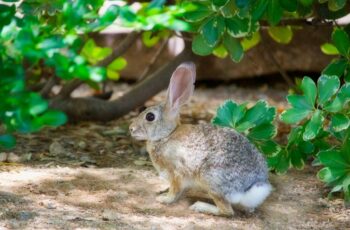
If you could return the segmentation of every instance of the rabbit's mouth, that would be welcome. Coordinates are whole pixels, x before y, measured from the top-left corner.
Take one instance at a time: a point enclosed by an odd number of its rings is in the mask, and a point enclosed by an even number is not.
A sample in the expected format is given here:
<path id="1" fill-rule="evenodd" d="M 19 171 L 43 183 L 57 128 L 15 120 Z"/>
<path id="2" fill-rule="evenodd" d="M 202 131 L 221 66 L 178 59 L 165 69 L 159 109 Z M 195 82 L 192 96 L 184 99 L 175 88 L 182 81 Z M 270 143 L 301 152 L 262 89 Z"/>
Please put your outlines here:
<path id="1" fill-rule="evenodd" d="M 146 140 L 146 137 L 145 139 L 144 135 L 135 134 L 131 134 L 132 137 L 137 140 Z"/>
<path id="2" fill-rule="evenodd" d="M 147 139 L 140 128 L 135 126 L 136 125 L 131 124 L 129 128 L 130 132 L 130 134 L 134 139 L 139 140 L 145 140 Z"/>

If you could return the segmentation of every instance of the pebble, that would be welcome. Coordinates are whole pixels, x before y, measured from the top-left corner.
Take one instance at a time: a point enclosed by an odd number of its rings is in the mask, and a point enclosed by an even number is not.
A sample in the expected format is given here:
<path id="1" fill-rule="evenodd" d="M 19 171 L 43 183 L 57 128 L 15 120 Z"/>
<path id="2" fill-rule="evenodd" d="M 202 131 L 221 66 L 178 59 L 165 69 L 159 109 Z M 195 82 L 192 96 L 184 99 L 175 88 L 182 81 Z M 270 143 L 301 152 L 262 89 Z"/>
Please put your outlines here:
<path id="1" fill-rule="evenodd" d="M 0 155 L 0 162 L 5 162 L 7 159 L 7 155 L 9 155 L 5 152 L 1 152 Z"/>
<path id="2" fill-rule="evenodd" d="M 21 158 L 22 157 L 20 157 L 16 154 L 12 152 L 10 152 L 9 154 L 8 152 L 7 160 L 8 162 L 13 163 L 17 163 L 22 161 Z"/>
<path id="3" fill-rule="evenodd" d="M 151 162 L 144 160 L 135 160 L 133 163 L 138 166 L 142 166 L 147 165 L 151 166 L 153 164 Z"/>
<path id="4" fill-rule="evenodd" d="M 32 157 L 32 153 L 27 153 L 22 155 L 21 156 L 21 161 L 24 161 L 22 162 L 26 161 L 30 161 Z"/>
<path id="5" fill-rule="evenodd" d="M 80 149 L 86 149 L 87 145 L 86 142 L 82 141 L 79 141 L 78 144 L 77 144 Z"/>
<path id="6" fill-rule="evenodd" d="M 113 220 L 117 219 L 117 215 L 116 211 L 108 209 L 107 209 L 103 211 L 102 216 L 102 220 L 108 221 L 109 220 Z"/>
<path id="7" fill-rule="evenodd" d="M 66 155 L 66 150 L 64 148 L 59 142 L 55 141 L 51 143 L 49 147 L 49 152 L 51 156 L 55 156 Z"/>
<path id="8" fill-rule="evenodd" d="M 50 209 L 56 209 L 56 205 L 53 203 L 49 201 L 45 201 L 41 203 L 45 208 Z"/>

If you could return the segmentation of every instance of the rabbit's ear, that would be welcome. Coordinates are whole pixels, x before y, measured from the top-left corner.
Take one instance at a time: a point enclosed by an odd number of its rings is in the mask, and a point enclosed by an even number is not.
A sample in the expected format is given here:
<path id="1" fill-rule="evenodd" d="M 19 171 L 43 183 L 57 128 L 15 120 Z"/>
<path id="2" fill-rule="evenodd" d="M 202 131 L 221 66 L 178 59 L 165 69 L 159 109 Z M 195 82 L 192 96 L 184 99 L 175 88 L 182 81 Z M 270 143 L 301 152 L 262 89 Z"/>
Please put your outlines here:
<path id="1" fill-rule="evenodd" d="M 188 102 L 193 93 L 196 74 L 196 69 L 194 63 L 188 62 L 189 63 L 184 63 L 179 66 L 174 72 L 170 80 L 165 107 L 165 111 L 169 118 L 174 118 L 178 115 L 181 106 Z"/>

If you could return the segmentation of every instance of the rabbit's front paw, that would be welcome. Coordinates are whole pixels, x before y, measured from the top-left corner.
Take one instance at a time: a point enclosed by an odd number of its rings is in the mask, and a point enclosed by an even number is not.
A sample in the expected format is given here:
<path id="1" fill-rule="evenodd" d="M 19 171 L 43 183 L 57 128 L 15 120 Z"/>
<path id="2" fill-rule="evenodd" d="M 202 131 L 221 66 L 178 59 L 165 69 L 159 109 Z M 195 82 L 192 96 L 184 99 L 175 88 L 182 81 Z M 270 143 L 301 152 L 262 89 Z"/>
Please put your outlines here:
<path id="1" fill-rule="evenodd" d="M 157 196 L 156 200 L 161 203 L 164 204 L 170 204 L 176 201 L 176 196 L 168 194 L 163 194 L 158 196 Z"/>

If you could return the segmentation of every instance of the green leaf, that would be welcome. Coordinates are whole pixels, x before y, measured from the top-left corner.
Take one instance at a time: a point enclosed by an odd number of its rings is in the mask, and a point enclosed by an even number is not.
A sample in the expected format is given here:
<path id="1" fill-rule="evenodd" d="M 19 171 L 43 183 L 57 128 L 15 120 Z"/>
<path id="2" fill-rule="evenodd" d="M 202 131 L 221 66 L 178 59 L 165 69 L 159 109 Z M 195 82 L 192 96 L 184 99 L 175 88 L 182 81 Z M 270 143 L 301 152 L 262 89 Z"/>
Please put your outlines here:
<path id="1" fill-rule="evenodd" d="M 226 3 L 230 0 L 212 0 L 212 2 L 215 6 L 220 7 L 224 6 L 226 4 L 228 4 Z"/>
<path id="2" fill-rule="evenodd" d="M 277 42 L 283 44 L 287 44 L 291 42 L 293 36 L 293 32 L 291 26 L 272 26 L 268 28 L 268 32 L 271 37 Z"/>
<path id="3" fill-rule="evenodd" d="M 306 99 L 310 105 L 314 106 L 316 99 L 317 94 L 317 90 L 316 86 L 314 82 L 311 78 L 307 77 L 304 77 L 301 84 L 301 88 L 304 94 Z"/>
<path id="4" fill-rule="evenodd" d="M 237 7 L 243 9 L 249 6 L 249 5 L 251 1 L 251 0 L 235 0 Z"/>
<path id="5" fill-rule="evenodd" d="M 348 61 L 346 59 L 340 58 L 342 59 L 336 59 L 331 62 L 322 72 L 322 74 L 327 75 L 335 75 L 339 77 L 341 77 L 344 73 L 345 70 L 348 65 Z"/>
<path id="6" fill-rule="evenodd" d="M 278 0 L 271 0 L 268 2 L 267 11 L 267 19 L 269 23 L 273 26 L 277 25 L 280 21 L 282 17 L 283 13 L 283 10 L 280 4 L 280 1 Z"/>
<path id="7" fill-rule="evenodd" d="M 326 111 L 331 112 L 333 113 L 338 112 L 342 110 L 344 105 L 338 95 L 334 98 L 334 100 L 327 102 L 324 104 L 323 109 Z"/>
<path id="8" fill-rule="evenodd" d="M 328 150 L 326 151 L 322 151 L 318 154 L 318 158 L 322 164 L 331 169 L 339 169 L 339 171 L 333 171 L 338 173 L 334 174 L 335 177 L 338 177 L 342 175 L 342 172 L 345 173 L 347 168 L 350 168 L 350 165 L 348 161 L 347 163 L 347 159 L 345 159 L 340 151 L 332 150 Z"/>
<path id="9" fill-rule="evenodd" d="M 99 67 L 91 67 L 93 68 L 89 68 L 89 79 L 96 82 L 100 82 L 104 80 L 106 75 L 106 71 L 105 68 Z"/>
<path id="10" fill-rule="evenodd" d="M 254 106 L 247 110 L 247 111 L 244 117 L 240 122 L 240 123 L 249 122 L 255 125 L 256 126 L 266 123 L 271 123 L 275 117 L 276 116 L 276 112 L 275 108 L 271 107 L 268 107 L 266 101 L 259 100 Z"/>
<path id="11" fill-rule="evenodd" d="M 308 154 L 312 154 L 314 152 L 315 148 L 315 146 L 309 141 L 305 142 L 303 141 L 299 143 L 298 149 L 301 153 Z"/>
<path id="12" fill-rule="evenodd" d="M 302 153 L 297 149 L 293 149 L 295 148 L 291 149 L 289 153 L 290 157 L 291 163 L 296 169 L 303 169 L 304 167 L 304 157 Z"/>
<path id="13" fill-rule="evenodd" d="M 277 131 L 276 127 L 272 124 L 266 123 L 267 124 L 262 124 L 251 129 L 248 135 L 248 138 L 255 140 L 267 140 L 271 139 L 276 136 L 277 132 Z"/>
<path id="14" fill-rule="evenodd" d="M 312 116 L 310 121 L 307 124 L 305 128 L 305 130 L 303 134 L 303 140 L 306 141 L 314 139 L 317 135 L 321 129 L 323 124 L 324 118 L 321 111 L 320 110 L 316 110 Z"/>
<path id="15" fill-rule="evenodd" d="M 289 12 L 295 12 L 297 9 L 297 4 L 298 4 L 297 0 L 283 0 L 281 1 L 280 2 L 280 3 L 283 9 L 284 9 Z"/>
<path id="16" fill-rule="evenodd" d="M 223 45 L 224 44 L 220 44 L 220 45 L 216 47 L 213 51 L 213 54 L 218 57 L 221 58 L 226 58 L 228 54 L 227 50 L 226 49 Z"/>
<path id="17" fill-rule="evenodd" d="M 217 109 L 217 112 L 215 117 L 213 118 L 212 123 L 216 125 L 230 127 L 235 128 L 237 122 L 239 122 L 243 117 L 245 113 L 245 104 L 239 105 L 233 101 L 229 100 L 228 100 Z"/>
<path id="18" fill-rule="evenodd" d="M 112 53 L 112 49 L 110 48 L 104 48 L 98 47 L 95 43 L 93 39 L 89 39 L 85 44 L 82 49 L 81 54 L 84 58 L 86 58 L 89 62 L 90 63 L 94 65 L 101 61 L 111 54 Z"/>
<path id="19" fill-rule="evenodd" d="M 343 8 L 344 8 L 344 7 L 346 4 L 346 0 L 329 0 L 328 3 L 328 8 L 332 11 L 337 11 Z"/>
<path id="20" fill-rule="evenodd" d="M 292 108 L 282 112 L 281 116 L 280 114 L 280 119 L 284 122 L 288 124 L 293 124 L 298 122 L 302 120 L 308 116 L 311 112 L 310 110 L 300 109 L 295 108 Z"/>
<path id="21" fill-rule="evenodd" d="M 288 141 L 287 148 L 288 148 L 298 142 L 299 142 L 301 134 L 302 134 L 302 127 L 298 126 L 299 127 L 293 127 L 288 136 Z"/>
<path id="22" fill-rule="evenodd" d="M 8 148 L 6 149 L 14 147 L 16 143 L 16 140 L 12 135 L 8 134 L 2 134 L 4 135 L 0 135 L 0 149 L 3 148 Z"/>
<path id="23" fill-rule="evenodd" d="M 64 124 L 67 122 L 67 118 L 65 114 L 63 112 L 54 110 L 49 110 L 51 111 L 48 111 L 39 117 L 37 120 L 41 125 L 47 125 L 56 127 Z"/>
<path id="24" fill-rule="evenodd" d="M 344 130 L 348 128 L 350 124 L 350 119 L 346 116 L 343 114 L 334 114 L 331 118 L 331 125 L 332 129 L 333 129 L 337 132 Z"/>
<path id="25" fill-rule="evenodd" d="M 107 70 L 107 77 L 110 79 L 115 81 L 120 79 L 120 74 L 118 72 L 108 69 Z"/>
<path id="26" fill-rule="evenodd" d="M 107 68 L 112 70 L 119 71 L 123 69 L 127 66 L 127 63 L 126 59 L 122 57 L 119 57 L 117 58 L 107 66 Z"/>
<path id="27" fill-rule="evenodd" d="M 328 167 L 324 167 L 326 168 L 322 168 L 318 173 L 317 176 L 321 181 L 329 183 L 327 182 L 330 182 L 336 180 L 336 177 L 333 176 L 331 171 Z"/>
<path id="28" fill-rule="evenodd" d="M 249 38 L 245 37 L 242 41 L 241 39 L 241 44 L 243 48 L 244 51 L 246 51 L 256 46 L 261 40 L 261 36 L 259 32 L 255 32 L 252 36 L 253 37 Z"/>
<path id="29" fill-rule="evenodd" d="M 258 0 L 260 1 L 255 1 L 252 7 L 252 11 L 251 13 L 252 17 L 252 21 L 258 21 L 262 17 L 266 10 L 269 2 L 268 0 Z"/>
<path id="30" fill-rule="evenodd" d="M 313 2 L 313 0 L 299 0 L 300 3 L 305 6 L 310 6 Z"/>
<path id="31" fill-rule="evenodd" d="M 305 96 L 299 95 L 288 95 L 287 97 L 287 101 L 291 104 L 293 108 L 301 109 L 306 110 L 312 110 L 314 106 L 314 105 L 308 102 Z"/>
<path id="32" fill-rule="evenodd" d="M 232 60 L 235 62 L 239 62 L 242 60 L 244 53 L 243 48 L 240 42 L 236 39 L 226 34 L 224 37 L 223 42 L 223 43 L 225 47 L 228 51 Z"/>
<path id="33" fill-rule="evenodd" d="M 333 76 L 323 75 L 318 79 L 317 85 L 318 87 L 318 102 L 321 106 L 322 105 L 329 100 L 330 100 L 333 95 L 338 91 L 340 84 L 339 78 L 337 76 Z"/>
<path id="34" fill-rule="evenodd" d="M 347 83 L 343 85 L 340 89 L 337 96 L 343 105 L 345 105 L 345 103 L 347 103 L 350 99 L 350 83 Z"/>
<path id="35" fill-rule="evenodd" d="M 220 8 L 221 15 L 226 18 L 230 18 L 236 15 L 237 13 L 237 7 L 235 1 L 236 0 L 229 0 L 227 4 Z"/>
<path id="36" fill-rule="evenodd" d="M 338 49 L 339 53 L 346 57 L 348 56 L 350 46 L 350 42 L 348 34 L 343 30 L 339 29 L 335 29 L 333 33 L 332 34 L 332 40 L 337 49 Z"/>
<path id="37" fill-rule="evenodd" d="M 212 53 L 214 48 L 209 46 L 205 41 L 203 36 L 204 35 L 200 34 L 194 37 L 192 44 L 192 51 L 196 54 L 202 56 L 206 56 Z"/>
<path id="38" fill-rule="evenodd" d="M 247 36 L 247 35 L 250 31 L 250 20 L 247 18 L 232 17 L 225 20 L 226 27 L 227 31 L 232 37 L 239 38 Z"/>
<path id="39" fill-rule="evenodd" d="M 290 157 L 289 157 L 287 152 L 283 149 L 281 149 L 281 151 L 276 155 L 272 157 L 267 158 L 267 161 L 269 168 L 275 169 L 277 173 L 282 174 L 286 172 L 289 168 L 290 164 Z"/>
<path id="40" fill-rule="evenodd" d="M 189 21 L 190 22 L 198 22 L 208 17 L 210 17 L 213 12 L 207 5 L 195 2 L 194 3 L 194 9 L 187 12 L 184 15 L 185 20 Z"/>
<path id="41" fill-rule="evenodd" d="M 152 47 L 157 44 L 160 39 L 160 37 L 152 33 L 152 31 L 146 31 L 142 33 L 142 40 L 145 46 L 148 47 Z"/>
<path id="42" fill-rule="evenodd" d="M 323 43 L 325 44 L 321 45 L 321 50 L 324 54 L 331 55 L 338 55 L 339 53 L 338 49 L 333 44 L 329 43 Z"/>
<path id="43" fill-rule="evenodd" d="M 206 43 L 211 47 L 215 47 L 219 41 L 222 35 L 224 34 L 225 30 L 225 23 L 224 18 L 223 18 L 219 16 L 217 17 L 213 17 L 206 22 L 203 26 L 201 30 L 201 32 L 203 36 Z"/>
<path id="44" fill-rule="evenodd" d="M 276 142 L 271 140 L 267 140 L 267 141 L 258 142 L 257 145 L 257 146 L 262 153 L 264 153 L 265 156 L 269 157 L 273 157 L 277 155 L 281 150 L 281 148 Z"/>

